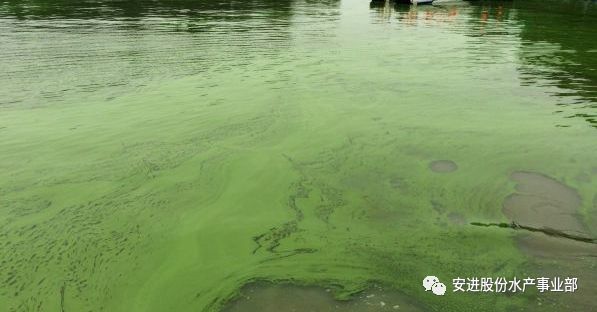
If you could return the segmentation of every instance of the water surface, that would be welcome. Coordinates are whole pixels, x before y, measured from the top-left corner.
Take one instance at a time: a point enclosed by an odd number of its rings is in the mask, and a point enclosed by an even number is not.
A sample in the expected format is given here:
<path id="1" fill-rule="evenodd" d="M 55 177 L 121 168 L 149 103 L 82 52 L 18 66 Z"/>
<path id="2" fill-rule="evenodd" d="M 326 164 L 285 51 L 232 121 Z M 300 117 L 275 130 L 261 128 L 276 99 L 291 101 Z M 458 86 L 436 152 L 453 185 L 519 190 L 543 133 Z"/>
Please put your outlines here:
<path id="1" fill-rule="evenodd" d="M 278 302 L 277 311 L 289 311 L 301 302 L 278 300 L 306 291 L 324 310 L 335 307 L 335 299 L 355 299 L 344 305 L 359 308 L 361 297 L 376 283 L 384 286 L 384 296 L 403 299 L 418 311 L 568 311 L 595 311 L 596 251 L 592 244 L 508 228 L 474 226 L 469 223 L 525 222 L 534 227 L 574 224 L 583 231 L 583 237 L 597 237 L 597 40 L 597 6 L 591 1 L 438 1 L 432 6 L 407 6 L 354 0 L 290 1 L 25 1 L 8 0 L 0 4 L 0 311 L 220 311 L 244 286 L 258 279 L 324 287 L 302 289 L 291 286 L 261 290 L 260 302 Z M 432 273 L 448 284 L 454 277 L 578 276 L 580 289 L 574 294 L 539 294 L 451 293 L 439 298 L 423 291 L 422 278 Z M 557 192 L 546 201 L 519 200 L 546 193 L 541 185 L 552 185 L 563 194 L 574 194 L 574 202 L 549 206 L 565 209 L 567 223 L 533 217 L 528 204 L 557 202 Z M 255 310 L 240 298 L 225 309 Z M 516 180 L 521 171 L 533 179 Z"/>

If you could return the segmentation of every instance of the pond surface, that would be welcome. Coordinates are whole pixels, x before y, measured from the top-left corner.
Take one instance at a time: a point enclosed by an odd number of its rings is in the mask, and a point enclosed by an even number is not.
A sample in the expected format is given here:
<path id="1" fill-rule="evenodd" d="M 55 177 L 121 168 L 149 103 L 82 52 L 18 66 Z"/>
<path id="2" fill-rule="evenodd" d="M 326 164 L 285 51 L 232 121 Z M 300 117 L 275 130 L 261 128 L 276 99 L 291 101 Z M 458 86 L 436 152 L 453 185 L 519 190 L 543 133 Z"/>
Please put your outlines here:
<path id="1" fill-rule="evenodd" d="M 597 3 L 583 0 L 437 1 L 431 6 L 416 6 L 360 0 L 126 1 L 7 0 L 0 5 L 0 311 L 337 311 L 463 311 L 597 311 L 597 260 L 597 32 Z M 578 289 L 573 293 L 536 292 L 512 293 L 453 292 L 453 278 L 500 277 L 578 277 Z M 444 297 L 425 292 L 421 282 L 426 275 L 436 275 L 448 288 Z M 254 285 L 255 280 L 280 283 Z"/>

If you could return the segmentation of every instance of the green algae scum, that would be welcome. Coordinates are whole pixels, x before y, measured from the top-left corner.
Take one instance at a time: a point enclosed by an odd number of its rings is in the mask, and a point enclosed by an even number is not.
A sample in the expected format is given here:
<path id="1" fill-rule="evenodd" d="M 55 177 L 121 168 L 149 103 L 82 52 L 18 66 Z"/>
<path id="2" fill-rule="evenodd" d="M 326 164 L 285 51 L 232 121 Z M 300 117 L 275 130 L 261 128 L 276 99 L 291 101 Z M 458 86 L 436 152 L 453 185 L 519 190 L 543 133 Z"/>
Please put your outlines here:
<path id="1" fill-rule="evenodd" d="M 101 0 L 8 0 L 0 3 L 0 311 L 118 312 L 159 311 L 243 312 L 338 311 L 597 311 L 597 3 L 587 0 L 435 1 L 432 6 L 358 0 L 175 0 L 153 1 Z M 540 291 L 536 284 L 517 291 L 458 291 L 455 281 L 476 278 L 578 279 L 574 291 Z M 422 280 L 435 275 L 448 289 L 442 297 L 424 289 Z"/>

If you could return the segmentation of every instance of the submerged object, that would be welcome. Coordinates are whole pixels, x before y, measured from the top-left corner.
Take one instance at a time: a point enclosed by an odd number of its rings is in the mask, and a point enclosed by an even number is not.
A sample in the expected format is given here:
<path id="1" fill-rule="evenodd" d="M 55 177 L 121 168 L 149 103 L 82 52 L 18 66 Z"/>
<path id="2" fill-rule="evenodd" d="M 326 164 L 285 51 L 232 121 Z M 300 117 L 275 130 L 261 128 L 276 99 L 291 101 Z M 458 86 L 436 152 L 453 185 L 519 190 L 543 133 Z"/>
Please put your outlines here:
<path id="1" fill-rule="evenodd" d="M 434 0 L 410 0 L 411 4 L 432 4 Z"/>

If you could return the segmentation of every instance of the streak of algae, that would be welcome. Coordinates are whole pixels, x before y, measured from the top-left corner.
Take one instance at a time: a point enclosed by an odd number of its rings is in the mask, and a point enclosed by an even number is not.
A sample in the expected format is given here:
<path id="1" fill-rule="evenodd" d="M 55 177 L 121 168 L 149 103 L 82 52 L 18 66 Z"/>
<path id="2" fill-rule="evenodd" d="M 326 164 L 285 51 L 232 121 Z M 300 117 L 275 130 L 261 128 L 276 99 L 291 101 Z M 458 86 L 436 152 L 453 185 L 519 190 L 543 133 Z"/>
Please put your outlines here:
<path id="1" fill-rule="evenodd" d="M 442 298 L 423 293 L 420 280 L 431 273 L 446 281 L 459 276 L 523 276 L 532 262 L 515 248 L 512 232 L 452 223 L 447 215 L 456 213 L 469 221 L 506 221 L 501 212 L 501 200 L 513 190 L 509 172 L 520 169 L 540 171 L 560 179 L 577 189 L 584 198 L 593 198 L 597 180 L 587 183 L 572 178 L 595 167 L 594 131 L 581 123 L 565 129 L 553 127 L 558 121 L 548 106 L 510 105 L 506 111 L 500 105 L 508 102 L 498 89 L 471 90 L 464 97 L 439 87 L 422 106 L 419 94 L 405 93 L 399 99 L 382 91 L 373 99 L 358 90 L 358 81 L 347 81 L 355 90 L 334 87 L 286 90 L 251 83 L 214 85 L 204 97 L 197 86 L 206 83 L 199 77 L 183 79 L 104 103 L 51 106 L 28 110 L 6 110 L 2 115 L 1 194 L 1 225 L 0 311 L 177 311 L 215 311 L 245 283 L 255 280 L 291 280 L 297 283 L 332 285 L 340 299 L 367 287 L 369 280 L 384 283 L 418 300 L 431 311 L 509 311 L 518 307 L 535 308 L 534 295 L 450 294 Z M 447 158 L 458 163 L 459 170 L 445 175 L 428 170 L 430 161 Z M 583 213 L 595 229 L 590 200 L 583 201 Z M 230 72 L 219 80 L 232 82 L 238 73 Z M 527 99 L 535 104 L 547 98 Z"/>

